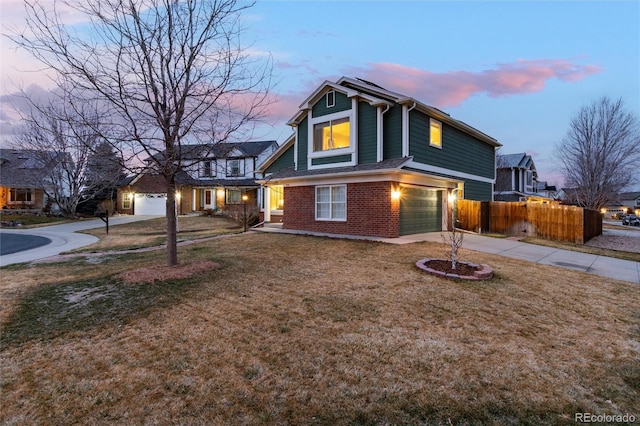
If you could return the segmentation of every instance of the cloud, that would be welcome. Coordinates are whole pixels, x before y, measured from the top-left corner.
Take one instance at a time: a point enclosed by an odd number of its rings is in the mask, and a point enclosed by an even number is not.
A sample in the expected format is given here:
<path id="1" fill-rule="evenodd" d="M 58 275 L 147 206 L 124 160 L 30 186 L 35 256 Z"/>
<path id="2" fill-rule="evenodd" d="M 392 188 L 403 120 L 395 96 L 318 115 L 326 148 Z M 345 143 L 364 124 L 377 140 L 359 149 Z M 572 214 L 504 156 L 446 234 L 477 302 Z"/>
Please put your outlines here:
<path id="1" fill-rule="evenodd" d="M 364 67 L 352 67 L 345 70 L 346 75 L 361 77 L 388 89 L 408 95 L 439 107 L 456 106 L 473 96 L 484 94 L 493 98 L 533 93 L 542 91 L 549 80 L 554 79 L 566 82 L 575 82 L 602 71 L 602 67 L 591 65 L 582 65 L 567 59 L 537 59 L 535 60 L 519 60 L 509 63 L 499 63 L 494 68 L 478 72 L 456 71 L 437 73 L 392 63 L 371 63 Z"/>

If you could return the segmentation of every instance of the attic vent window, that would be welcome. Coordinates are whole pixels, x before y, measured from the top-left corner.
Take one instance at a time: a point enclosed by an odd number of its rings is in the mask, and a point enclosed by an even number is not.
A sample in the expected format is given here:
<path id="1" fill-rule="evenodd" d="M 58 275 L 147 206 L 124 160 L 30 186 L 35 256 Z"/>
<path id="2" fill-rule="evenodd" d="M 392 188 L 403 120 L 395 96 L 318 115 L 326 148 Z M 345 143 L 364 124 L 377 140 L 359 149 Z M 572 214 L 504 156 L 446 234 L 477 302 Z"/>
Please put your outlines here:
<path id="1" fill-rule="evenodd" d="M 335 91 L 328 91 L 326 95 L 326 107 L 329 108 L 334 107 L 335 105 Z"/>

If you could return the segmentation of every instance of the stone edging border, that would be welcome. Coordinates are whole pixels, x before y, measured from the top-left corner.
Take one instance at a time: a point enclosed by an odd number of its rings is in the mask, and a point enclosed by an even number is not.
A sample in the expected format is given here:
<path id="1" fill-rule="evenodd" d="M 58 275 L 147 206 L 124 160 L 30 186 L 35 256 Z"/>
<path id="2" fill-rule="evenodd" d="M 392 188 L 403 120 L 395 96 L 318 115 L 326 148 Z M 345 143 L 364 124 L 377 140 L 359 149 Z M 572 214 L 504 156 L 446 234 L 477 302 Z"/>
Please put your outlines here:
<path id="1" fill-rule="evenodd" d="M 425 258 L 416 262 L 416 266 L 423 271 L 432 275 L 450 279 L 457 279 L 478 281 L 479 280 L 488 280 L 493 278 L 493 269 L 485 264 L 479 265 L 471 263 L 459 262 L 458 263 L 467 265 L 474 268 L 480 268 L 475 271 L 473 275 L 462 275 L 442 272 L 428 267 L 425 264 L 432 260 L 442 260 L 444 259 L 429 258 Z"/>

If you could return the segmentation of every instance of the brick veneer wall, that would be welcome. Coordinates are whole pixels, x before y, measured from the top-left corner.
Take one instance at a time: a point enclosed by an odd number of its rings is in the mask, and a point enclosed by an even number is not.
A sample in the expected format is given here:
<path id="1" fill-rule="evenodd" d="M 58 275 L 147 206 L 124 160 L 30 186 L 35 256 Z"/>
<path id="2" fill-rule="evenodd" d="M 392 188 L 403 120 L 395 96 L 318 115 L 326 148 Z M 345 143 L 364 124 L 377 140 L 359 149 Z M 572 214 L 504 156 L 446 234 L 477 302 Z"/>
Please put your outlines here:
<path id="1" fill-rule="evenodd" d="M 347 184 L 347 221 L 320 221 L 315 219 L 315 186 L 293 187 L 286 187 L 284 191 L 284 221 L 283 228 L 327 233 L 385 237 L 394 238 L 399 236 L 399 201 L 391 201 L 391 189 L 395 183 L 388 181 Z"/>

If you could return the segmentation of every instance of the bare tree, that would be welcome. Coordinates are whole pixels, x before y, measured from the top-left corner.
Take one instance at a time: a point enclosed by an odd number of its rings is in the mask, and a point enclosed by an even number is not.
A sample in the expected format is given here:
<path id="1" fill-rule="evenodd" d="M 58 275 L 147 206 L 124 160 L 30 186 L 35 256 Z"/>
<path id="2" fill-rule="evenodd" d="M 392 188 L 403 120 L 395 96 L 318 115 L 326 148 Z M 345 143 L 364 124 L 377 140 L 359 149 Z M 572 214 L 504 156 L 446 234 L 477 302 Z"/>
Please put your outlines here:
<path id="1" fill-rule="evenodd" d="M 205 141 L 212 144 L 229 140 L 263 115 L 269 93 L 271 70 L 271 61 L 255 61 L 243 45 L 241 14 L 254 3 L 231 0 L 54 0 L 54 10 L 46 10 L 39 0 L 25 0 L 27 31 L 15 32 L 11 40 L 29 51 L 46 66 L 52 68 L 78 104 L 97 99 L 104 107 L 101 117 L 110 119 L 113 129 L 119 130 L 117 139 L 107 139 L 118 142 L 118 150 L 124 150 L 125 143 L 133 157 L 146 157 L 153 170 L 165 178 L 167 196 L 167 265 L 177 265 L 177 226 L 175 204 L 176 176 L 184 168 L 183 147 L 190 142 Z M 60 5 L 64 5 L 85 16 L 91 30 L 83 32 L 64 24 L 55 9 Z"/>
<path id="2" fill-rule="evenodd" d="M 611 201 L 625 188 L 635 183 L 640 169 L 640 131 L 637 117 L 625 110 L 622 100 L 612 101 L 606 96 L 587 106 L 583 106 L 575 117 L 571 120 L 569 130 L 562 143 L 556 146 L 557 155 L 561 163 L 566 187 L 575 188 L 578 203 L 586 208 L 598 210 Z"/>
<path id="3" fill-rule="evenodd" d="M 65 117 L 66 112 L 63 105 L 50 105 L 46 107 L 33 107 L 31 113 L 22 116 L 23 124 L 18 130 L 13 145 L 23 150 L 30 152 L 32 158 L 40 165 L 39 172 L 32 176 L 50 200 L 56 203 L 64 216 L 73 217 L 83 193 L 101 190 L 100 183 L 91 181 L 87 166 L 91 157 L 92 147 L 97 146 L 101 138 L 93 129 L 99 126 L 94 122 L 91 126 L 78 123 L 69 117 Z"/>

